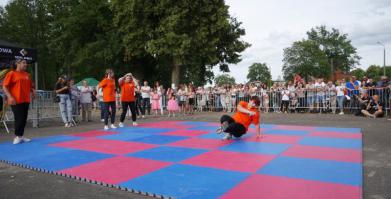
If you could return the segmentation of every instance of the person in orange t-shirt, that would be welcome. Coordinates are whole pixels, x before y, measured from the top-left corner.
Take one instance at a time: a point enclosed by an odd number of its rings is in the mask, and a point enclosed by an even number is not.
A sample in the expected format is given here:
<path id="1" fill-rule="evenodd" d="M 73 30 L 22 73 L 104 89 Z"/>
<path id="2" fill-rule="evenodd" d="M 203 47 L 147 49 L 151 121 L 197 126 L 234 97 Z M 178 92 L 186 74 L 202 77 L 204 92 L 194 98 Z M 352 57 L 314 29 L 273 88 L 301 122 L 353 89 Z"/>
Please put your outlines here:
<path id="1" fill-rule="evenodd" d="M 103 100 L 104 108 L 103 106 L 104 114 L 104 120 L 105 124 L 104 129 L 107 130 L 109 129 L 108 124 L 108 119 L 110 110 L 111 108 L 111 126 L 109 126 L 113 129 L 117 128 L 114 123 L 115 123 L 116 107 L 116 93 L 115 89 L 116 89 L 114 77 L 114 73 L 112 69 L 107 69 L 105 74 L 105 78 L 98 84 L 97 89 L 102 88 L 103 94 Z"/>
<path id="2" fill-rule="evenodd" d="M 224 140 L 232 139 L 232 136 L 238 138 L 245 134 L 252 122 L 256 127 L 257 137 L 261 137 L 260 130 L 260 111 L 259 113 L 260 99 L 256 96 L 252 96 L 249 103 L 242 101 L 239 102 L 236 112 L 233 117 L 227 115 L 223 115 L 220 120 L 222 126 L 218 129 L 218 133 L 225 132 Z"/>
<path id="3" fill-rule="evenodd" d="M 21 58 L 16 61 L 16 70 L 8 72 L 3 82 L 3 89 L 6 95 L 8 100 L 8 104 L 11 105 L 12 111 L 14 115 L 15 137 L 12 144 L 18 144 L 22 142 L 27 142 L 31 141 L 31 139 L 24 137 L 24 132 L 28 115 L 28 111 L 30 102 L 30 92 L 34 98 L 35 94 L 35 90 L 34 90 L 30 75 L 26 70 L 27 68 L 27 62 Z"/>
<path id="4" fill-rule="evenodd" d="M 130 72 L 123 77 L 118 80 L 120 88 L 121 88 L 121 96 L 122 112 L 119 125 L 120 127 L 124 127 L 124 122 L 126 114 L 128 110 L 129 107 L 132 115 L 133 126 L 137 126 L 136 120 L 137 116 L 136 114 L 135 95 L 135 90 L 137 89 L 136 84 L 133 80 L 133 76 Z"/>

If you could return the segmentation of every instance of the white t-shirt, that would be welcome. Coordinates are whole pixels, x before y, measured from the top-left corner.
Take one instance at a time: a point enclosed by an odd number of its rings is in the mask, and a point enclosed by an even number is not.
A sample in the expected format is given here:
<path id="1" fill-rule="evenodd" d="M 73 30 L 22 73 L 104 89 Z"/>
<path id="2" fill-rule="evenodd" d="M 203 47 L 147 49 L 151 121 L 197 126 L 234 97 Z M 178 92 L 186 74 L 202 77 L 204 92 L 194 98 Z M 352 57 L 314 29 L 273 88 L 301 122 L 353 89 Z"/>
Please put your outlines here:
<path id="1" fill-rule="evenodd" d="M 285 101 L 289 101 L 289 94 L 290 94 L 289 90 L 283 90 L 282 93 L 282 100 Z"/>
<path id="2" fill-rule="evenodd" d="M 92 98 L 91 94 L 92 90 L 90 87 L 82 87 L 81 89 L 81 93 L 80 102 L 83 103 L 92 103 Z"/>
<path id="3" fill-rule="evenodd" d="M 315 83 L 315 87 L 317 90 L 317 96 L 324 96 L 325 94 L 324 90 L 323 90 L 325 87 L 326 86 L 324 82 L 320 82 L 322 83 Z"/>
<path id="4" fill-rule="evenodd" d="M 340 85 L 336 87 L 337 92 L 337 96 L 344 96 L 344 92 L 345 86 L 342 86 Z"/>
<path id="5" fill-rule="evenodd" d="M 148 86 L 142 86 L 141 89 L 141 94 L 142 98 L 150 98 L 150 96 L 151 88 Z"/>
<path id="6" fill-rule="evenodd" d="M 315 88 L 314 84 L 308 84 L 306 87 L 306 89 L 308 89 L 307 93 L 307 97 L 312 97 L 314 95 L 314 91 L 311 90 Z"/>

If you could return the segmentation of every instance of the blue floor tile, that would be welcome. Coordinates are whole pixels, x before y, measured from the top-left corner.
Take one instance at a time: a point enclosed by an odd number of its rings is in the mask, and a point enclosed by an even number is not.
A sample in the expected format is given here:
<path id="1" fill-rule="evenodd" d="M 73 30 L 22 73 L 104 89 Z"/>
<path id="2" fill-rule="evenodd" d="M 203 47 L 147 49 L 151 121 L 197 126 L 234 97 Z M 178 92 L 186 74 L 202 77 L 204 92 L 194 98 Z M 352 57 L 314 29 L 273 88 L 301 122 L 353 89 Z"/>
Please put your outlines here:
<path id="1" fill-rule="evenodd" d="M 208 151 L 208 150 L 199 149 L 195 149 L 176 147 L 161 146 L 161 147 L 154 148 L 134 153 L 130 154 L 126 156 L 144 158 L 162 161 L 171 162 L 179 162 L 192 157 L 195 156 L 199 155 Z"/>
<path id="2" fill-rule="evenodd" d="M 315 137 L 305 137 L 298 142 L 302 145 L 313 146 L 330 147 L 339 148 L 362 149 L 362 140 L 358 139 L 338 138 L 333 138 Z"/>
<path id="3" fill-rule="evenodd" d="M 274 129 L 268 129 L 263 132 L 265 134 L 282 135 L 297 135 L 299 136 L 306 135 L 311 131 L 303 130 L 290 130 Z"/>
<path id="4" fill-rule="evenodd" d="M 113 157 L 113 155 L 84 151 L 76 150 L 68 151 L 48 155 L 39 157 L 35 157 L 28 160 L 23 161 L 22 164 L 23 164 L 38 168 L 42 168 L 51 171 L 56 171 L 74 167 L 84 164 L 108 158 Z"/>
<path id="5" fill-rule="evenodd" d="M 223 147 L 220 148 L 220 150 L 247 153 L 268 154 L 275 155 L 279 154 L 288 149 L 291 145 L 287 144 L 264 143 L 252 142 L 243 141 L 239 140 L 237 140 L 232 143 Z"/>
<path id="6" fill-rule="evenodd" d="M 149 136 L 152 134 L 142 133 L 138 133 L 130 132 L 124 133 L 124 132 L 122 133 L 115 134 L 111 135 L 99 136 L 96 138 L 111 140 L 128 141 L 129 141 L 140 138 Z"/>
<path id="7" fill-rule="evenodd" d="M 189 139 L 189 137 L 181 136 L 174 136 L 156 135 L 153 135 L 149 136 L 139 138 L 135 139 L 134 139 L 131 141 L 138 142 L 153 144 L 161 144 L 159 145 L 167 144 L 178 141 L 186 139 Z"/>
<path id="8" fill-rule="evenodd" d="M 344 133 L 361 133 L 361 129 L 359 128 L 342 128 L 326 127 L 316 127 L 315 130 L 318 131 L 328 131 Z"/>
<path id="9" fill-rule="evenodd" d="M 285 157 L 277 157 L 277 158 L 268 163 L 267 165 L 260 169 L 257 173 L 261 174 L 265 174 L 275 176 L 282 176 L 310 180 L 314 180 L 326 182 L 345 184 L 359 186 L 362 184 L 362 164 L 322 160 L 301 158 Z"/>
<path id="10" fill-rule="evenodd" d="M 186 165 L 176 164 L 142 176 L 121 184 L 121 185 L 126 187 L 167 196 L 171 196 L 175 198 L 190 198 L 192 199 L 217 198 L 231 189 L 246 178 L 250 174 L 246 173 L 227 171 L 216 169 Z"/>

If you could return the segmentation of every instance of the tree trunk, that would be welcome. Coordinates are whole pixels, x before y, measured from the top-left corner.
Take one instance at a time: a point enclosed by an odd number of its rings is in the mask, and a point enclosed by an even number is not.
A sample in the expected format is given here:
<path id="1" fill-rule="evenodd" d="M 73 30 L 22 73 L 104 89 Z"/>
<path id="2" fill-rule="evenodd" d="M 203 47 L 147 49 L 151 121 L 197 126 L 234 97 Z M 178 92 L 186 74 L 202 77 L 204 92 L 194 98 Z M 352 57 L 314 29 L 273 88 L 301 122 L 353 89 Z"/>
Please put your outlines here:
<path id="1" fill-rule="evenodd" d="M 176 88 L 179 84 L 180 74 L 180 63 L 179 59 L 175 59 L 174 57 L 173 64 L 173 65 L 171 77 L 171 83 L 175 84 Z"/>

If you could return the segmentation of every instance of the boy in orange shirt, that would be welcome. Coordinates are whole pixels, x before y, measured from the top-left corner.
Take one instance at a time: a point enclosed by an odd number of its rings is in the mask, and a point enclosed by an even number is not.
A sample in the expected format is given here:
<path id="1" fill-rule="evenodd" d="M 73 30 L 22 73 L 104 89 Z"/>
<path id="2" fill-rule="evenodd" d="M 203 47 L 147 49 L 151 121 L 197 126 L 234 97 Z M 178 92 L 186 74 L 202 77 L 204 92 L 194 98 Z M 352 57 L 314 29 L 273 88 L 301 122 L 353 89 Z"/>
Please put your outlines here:
<path id="1" fill-rule="evenodd" d="M 3 89 L 6 95 L 8 100 L 8 104 L 11 105 L 12 111 L 14 115 L 15 129 L 15 137 L 12 144 L 18 144 L 22 142 L 28 142 L 32 140 L 24 137 L 24 131 L 28 115 L 28 111 L 30 102 L 30 92 L 34 98 L 35 94 L 35 90 L 34 90 L 30 75 L 26 70 L 27 68 L 27 63 L 24 59 L 20 59 L 16 61 L 16 70 L 8 72 L 3 82 Z"/>
<path id="2" fill-rule="evenodd" d="M 218 134 L 223 132 L 226 134 L 223 139 L 228 140 L 232 138 L 232 136 L 238 138 L 245 134 L 252 122 L 256 127 L 257 137 L 261 137 L 260 130 L 260 111 L 259 113 L 260 100 L 258 96 L 253 96 L 249 103 L 242 101 L 239 102 L 236 112 L 233 117 L 227 115 L 223 115 L 220 120 L 222 126 L 218 130 Z"/>

